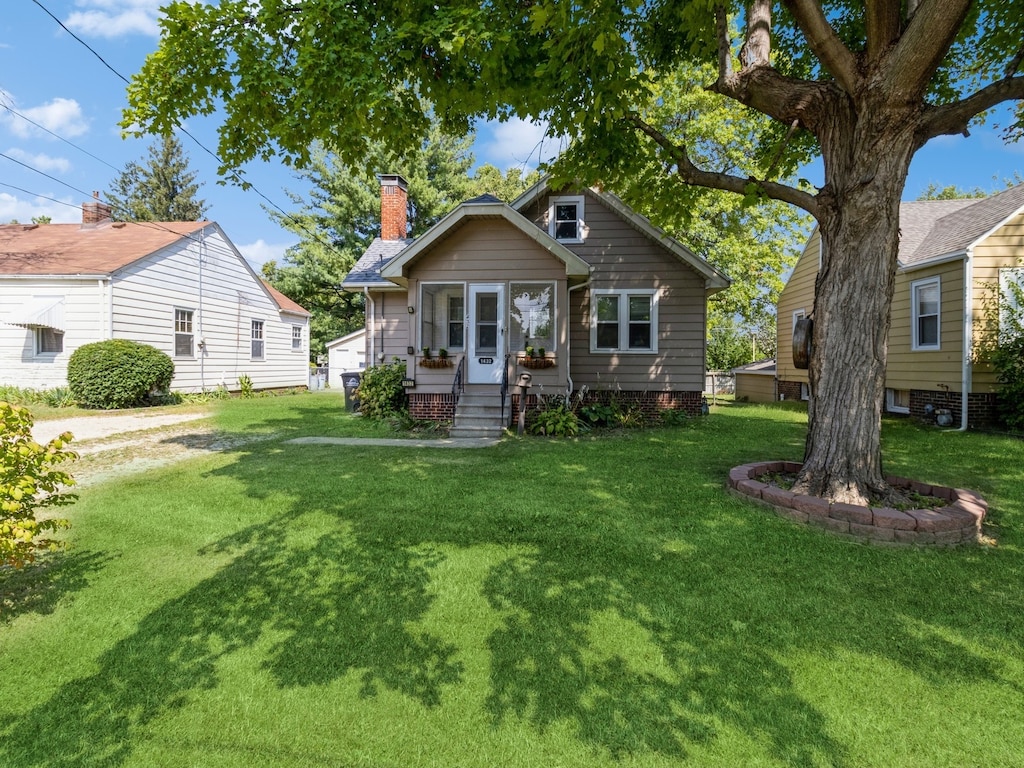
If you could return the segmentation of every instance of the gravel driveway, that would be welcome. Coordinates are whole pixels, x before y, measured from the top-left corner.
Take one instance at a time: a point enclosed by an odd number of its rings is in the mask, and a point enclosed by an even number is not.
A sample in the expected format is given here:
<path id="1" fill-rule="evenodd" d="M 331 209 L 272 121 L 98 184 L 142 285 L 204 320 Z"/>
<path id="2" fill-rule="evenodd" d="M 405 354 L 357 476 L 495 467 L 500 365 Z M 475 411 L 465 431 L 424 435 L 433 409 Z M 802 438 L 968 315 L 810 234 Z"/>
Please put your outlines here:
<path id="1" fill-rule="evenodd" d="M 36 441 L 44 443 L 66 431 L 70 431 L 75 438 L 74 444 L 120 434 L 165 427 L 206 418 L 210 414 L 203 412 L 171 413 L 164 412 L 153 414 L 138 413 L 115 415 L 82 416 L 36 422 L 32 430 L 32 434 Z"/>

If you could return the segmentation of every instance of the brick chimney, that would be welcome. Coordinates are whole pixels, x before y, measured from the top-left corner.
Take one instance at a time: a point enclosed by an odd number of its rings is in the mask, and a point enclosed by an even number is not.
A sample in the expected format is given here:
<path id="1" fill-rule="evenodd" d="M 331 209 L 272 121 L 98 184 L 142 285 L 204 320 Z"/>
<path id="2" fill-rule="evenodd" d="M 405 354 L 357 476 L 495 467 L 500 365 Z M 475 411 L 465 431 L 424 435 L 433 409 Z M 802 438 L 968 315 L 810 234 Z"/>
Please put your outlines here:
<path id="1" fill-rule="evenodd" d="M 381 239 L 386 240 L 404 240 L 408 233 L 408 205 L 407 192 L 408 182 L 399 174 L 384 174 L 379 176 L 381 185 Z"/>
<path id="2" fill-rule="evenodd" d="M 100 202 L 99 197 L 99 191 L 93 191 L 93 200 L 82 204 L 82 225 L 96 225 L 111 220 L 111 208 L 109 204 Z"/>

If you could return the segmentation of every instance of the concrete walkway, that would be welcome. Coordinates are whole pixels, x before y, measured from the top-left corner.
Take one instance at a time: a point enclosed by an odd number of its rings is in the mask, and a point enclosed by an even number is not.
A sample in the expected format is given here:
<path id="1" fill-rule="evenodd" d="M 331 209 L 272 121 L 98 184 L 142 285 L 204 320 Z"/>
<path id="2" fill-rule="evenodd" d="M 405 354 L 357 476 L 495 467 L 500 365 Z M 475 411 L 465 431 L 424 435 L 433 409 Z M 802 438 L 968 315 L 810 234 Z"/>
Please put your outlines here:
<path id="1" fill-rule="evenodd" d="M 421 440 L 411 439 L 350 438 L 322 437 L 302 437 L 285 441 L 286 444 L 306 445 L 321 444 L 355 446 L 379 446 L 413 448 L 448 448 L 465 449 L 491 447 L 501 441 L 496 438 L 460 438 L 426 439 Z"/>

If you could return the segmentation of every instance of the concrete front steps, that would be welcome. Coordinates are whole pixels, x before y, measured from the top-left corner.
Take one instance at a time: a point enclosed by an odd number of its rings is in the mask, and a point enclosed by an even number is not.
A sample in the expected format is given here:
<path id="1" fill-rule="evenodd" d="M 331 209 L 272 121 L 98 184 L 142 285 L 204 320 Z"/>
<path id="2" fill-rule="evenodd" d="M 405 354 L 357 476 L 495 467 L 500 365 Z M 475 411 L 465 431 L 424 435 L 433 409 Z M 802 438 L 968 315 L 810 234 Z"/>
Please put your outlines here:
<path id="1" fill-rule="evenodd" d="M 453 425 L 449 432 L 451 438 L 501 438 L 506 424 L 503 422 L 500 393 L 483 393 L 466 391 L 461 394 L 454 417 Z M 510 402 L 510 397 L 506 402 L 506 417 Z"/>

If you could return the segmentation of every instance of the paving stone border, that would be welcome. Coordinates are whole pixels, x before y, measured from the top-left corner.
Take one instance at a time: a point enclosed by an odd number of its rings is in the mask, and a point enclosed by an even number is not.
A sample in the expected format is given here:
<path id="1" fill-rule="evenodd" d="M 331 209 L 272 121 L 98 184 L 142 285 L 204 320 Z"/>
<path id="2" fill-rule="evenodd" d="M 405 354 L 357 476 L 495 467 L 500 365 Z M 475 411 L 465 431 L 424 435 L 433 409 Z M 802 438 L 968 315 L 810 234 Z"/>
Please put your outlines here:
<path id="1" fill-rule="evenodd" d="M 927 545 L 952 546 L 978 542 L 988 506 L 982 497 L 973 491 L 925 484 L 897 476 L 887 476 L 886 480 L 890 485 L 948 501 L 948 505 L 933 509 L 914 509 L 903 511 L 885 507 L 872 507 L 830 502 L 821 498 L 792 492 L 754 479 L 770 473 L 798 473 L 802 465 L 796 462 L 772 461 L 747 464 L 733 468 L 730 472 L 728 482 L 730 490 L 772 508 L 778 515 L 798 522 L 816 526 L 836 535 L 869 543 L 887 545 Z"/>

